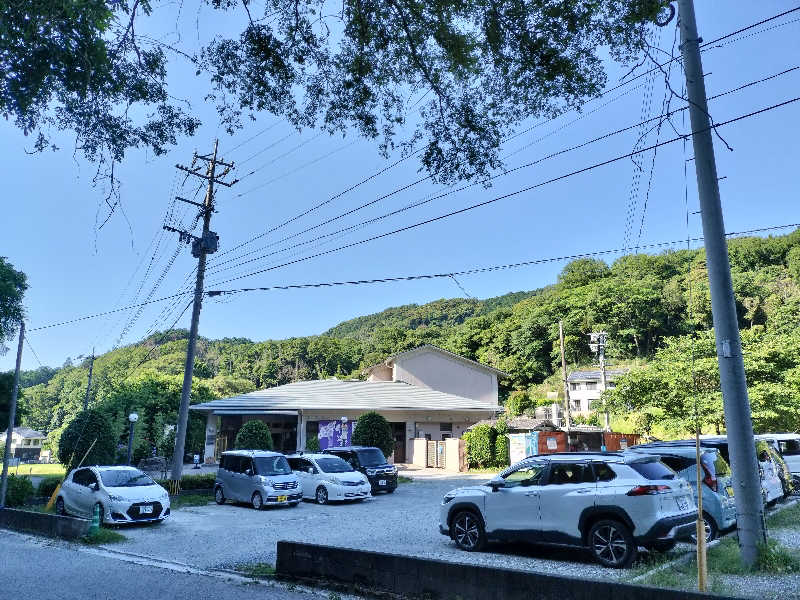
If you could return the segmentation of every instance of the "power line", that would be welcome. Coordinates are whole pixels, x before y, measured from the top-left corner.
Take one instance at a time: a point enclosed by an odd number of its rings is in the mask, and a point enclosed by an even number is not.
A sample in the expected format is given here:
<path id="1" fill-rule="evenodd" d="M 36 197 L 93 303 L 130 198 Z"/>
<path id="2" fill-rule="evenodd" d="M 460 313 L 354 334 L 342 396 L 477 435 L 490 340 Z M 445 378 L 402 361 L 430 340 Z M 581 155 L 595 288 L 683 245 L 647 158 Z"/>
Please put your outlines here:
<path id="1" fill-rule="evenodd" d="M 452 279 L 464 293 L 471 297 L 455 278 L 459 276 L 464 276 L 511 269 L 583 258 L 611 255 L 630 250 L 652 249 L 683 244 L 687 239 L 676 240 L 639 245 L 631 248 L 618 248 L 565 255 L 491 266 L 474 268 L 450 272 L 404 276 L 394 276 L 370 279 L 325 282 L 240 288 L 224 290 L 209 290 L 205 292 L 210 296 L 216 296 L 257 291 L 265 291 L 333 287 L 352 285 L 362 285 L 420 280 L 446 278 Z M 800 223 L 794 223 L 727 233 L 726 237 L 732 237 L 785 229 L 800 227 Z M 704 237 L 696 237 L 688 240 L 692 242 L 704 241 Z"/>
<path id="2" fill-rule="evenodd" d="M 681 135 L 637 151 L 625 154 L 581 168 L 518 190 L 454 211 L 410 225 L 364 239 L 329 250 L 242 275 L 225 280 L 216 284 L 225 283 L 287 266 L 336 252 L 390 236 L 476 209 L 567 178 L 593 170 L 654 149 L 684 139 L 685 135 Z M 800 97 L 795 97 L 786 101 L 751 112 L 717 124 L 713 127 L 721 127 L 800 101 Z M 699 132 L 692 132 L 692 135 Z"/>
<path id="3" fill-rule="evenodd" d="M 24 338 L 26 344 L 36 360 L 40 367 L 44 367 L 44 366 L 39 358 L 30 341 L 27 335 L 25 335 Z"/>
<path id="4" fill-rule="evenodd" d="M 530 167 L 560 155 L 625 132 L 656 120 L 661 121 L 687 109 L 688 105 L 635 124 L 610 132 L 576 145 L 554 152 L 534 161 L 526 163 L 494 175 L 488 178 L 427 196 L 421 200 L 357 224 L 349 226 L 327 234 L 249 259 L 232 266 L 219 269 L 223 265 L 290 240 L 331 223 L 387 198 L 424 180 L 425 178 L 420 179 L 407 186 L 384 195 L 322 222 L 259 248 L 214 264 L 209 273 L 217 273 L 231 269 L 333 236 L 376 222 L 430 202 L 459 192 L 497 178 L 506 176 L 524 168 Z M 774 74 L 745 84 L 713 96 L 708 100 L 713 100 L 746 88 L 798 70 L 800 66 L 796 66 Z"/>
<path id="5" fill-rule="evenodd" d="M 290 133 L 281 138 L 258 151 L 238 163 L 239 167 L 274 147 L 275 146 L 288 139 L 294 135 L 294 132 L 290 132 Z"/>
<path id="6" fill-rule="evenodd" d="M 254 135 L 250 137 L 233 147 L 228 150 L 228 152 L 232 152 L 256 138 L 271 130 L 279 124 L 283 122 L 283 120 L 278 120 L 273 123 L 260 131 Z"/>

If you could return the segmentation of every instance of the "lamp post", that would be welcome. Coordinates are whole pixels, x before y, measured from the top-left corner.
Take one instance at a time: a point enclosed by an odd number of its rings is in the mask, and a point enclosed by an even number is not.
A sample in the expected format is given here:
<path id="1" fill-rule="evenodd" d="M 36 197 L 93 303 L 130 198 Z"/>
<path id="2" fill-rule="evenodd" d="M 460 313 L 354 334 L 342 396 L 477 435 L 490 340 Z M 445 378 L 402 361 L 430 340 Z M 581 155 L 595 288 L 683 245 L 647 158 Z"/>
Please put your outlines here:
<path id="1" fill-rule="evenodd" d="M 134 412 L 129 414 L 128 419 L 130 423 L 129 436 L 128 445 L 127 464 L 131 466 L 133 445 L 134 433 L 134 428 L 135 424 L 138 420 L 138 414 Z"/>

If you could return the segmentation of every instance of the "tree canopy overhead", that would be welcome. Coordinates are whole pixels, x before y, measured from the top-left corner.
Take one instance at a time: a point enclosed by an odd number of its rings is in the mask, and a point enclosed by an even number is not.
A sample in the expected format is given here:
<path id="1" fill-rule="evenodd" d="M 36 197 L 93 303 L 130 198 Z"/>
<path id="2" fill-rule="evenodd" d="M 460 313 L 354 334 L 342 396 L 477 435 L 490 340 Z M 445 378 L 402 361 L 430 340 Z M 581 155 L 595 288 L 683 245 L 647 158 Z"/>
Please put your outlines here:
<path id="1" fill-rule="evenodd" d="M 0 354 L 6 353 L 7 349 L 6 342 L 13 336 L 24 316 L 24 308 L 22 302 L 24 294 L 27 289 L 27 279 L 24 273 L 15 269 L 5 258 L 0 256 Z"/>
<path id="2" fill-rule="evenodd" d="M 437 180 L 446 182 L 483 175 L 500 164 L 498 152 L 502 139 L 527 117 L 556 114 L 599 94 L 607 80 L 600 53 L 608 50 L 617 60 L 628 61 L 643 45 L 642 27 L 655 20 L 665 0 L 342 0 L 267 0 L 260 15 L 248 0 L 205 0 L 212 10 L 241 16 L 244 29 L 231 36 L 220 35 L 193 48 L 178 48 L 149 35 L 157 24 L 173 18 L 180 7 L 143 0 L 48 0 L 40 2 L 6 2 L 0 5 L 0 113 L 26 133 L 36 135 L 35 149 L 45 149 L 53 130 L 74 132 L 76 150 L 93 162 L 121 161 L 127 149 L 145 147 L 161 155 L 183 135 L 192 135 L 200 123 L 186 103 L 168 93 L 168 54 L 195 66 L 230 133 L 241 127 L 246 119 L 262 111 L 283 117 L 298 128 L 317 127 L 333 133 L 354 129 L 361 135 L 378 141 L 384 155 L 398 145 L 407 151 L 420 149 L 423 167 Z M 407 120 L 415 126 L 403 133 Z"/>

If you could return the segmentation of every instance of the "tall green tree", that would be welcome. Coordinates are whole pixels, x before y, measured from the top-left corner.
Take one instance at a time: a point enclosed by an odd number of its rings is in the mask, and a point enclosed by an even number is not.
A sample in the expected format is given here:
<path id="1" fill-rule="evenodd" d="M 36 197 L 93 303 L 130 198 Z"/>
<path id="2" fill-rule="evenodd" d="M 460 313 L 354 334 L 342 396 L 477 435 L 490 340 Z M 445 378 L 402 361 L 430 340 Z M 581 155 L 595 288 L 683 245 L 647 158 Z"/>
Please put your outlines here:
<path id="1" fill-rule="evenodd" d="M 28 286 L 26 277 L 24 273 L 15 269 L 12 264 L 8 262 L 6 258 L 0 256 L 0 354 L 5 353 L 8 349 L 6 344 L 15 334 L 24 316 L 24 311 L 22 300 Z"/>

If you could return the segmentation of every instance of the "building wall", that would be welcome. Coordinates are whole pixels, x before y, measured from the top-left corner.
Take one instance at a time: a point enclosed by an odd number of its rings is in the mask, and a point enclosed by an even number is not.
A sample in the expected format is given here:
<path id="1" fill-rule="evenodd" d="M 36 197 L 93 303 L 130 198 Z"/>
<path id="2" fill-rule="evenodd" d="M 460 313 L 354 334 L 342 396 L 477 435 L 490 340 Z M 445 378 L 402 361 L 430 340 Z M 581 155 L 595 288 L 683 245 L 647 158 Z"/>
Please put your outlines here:
<path id="1" fill-rule="evenodd" d="M 394 380 L 401 381 L 414 385 L 477 400 L 483 400 L 498 404 L 498 386 L 496 374 L 464 363 L 433 351 L 427 351 L 396 359 L 394 366 Z"/>
<path id="2" fill-rule="evenodd" d="M 366 381 L 392 381 L 393 373 L 392 367 L 385 365 L 378 365 L 371 370 L 369 375 Z"/>

